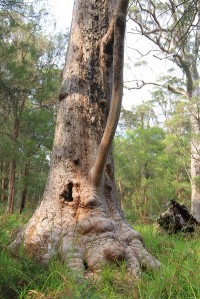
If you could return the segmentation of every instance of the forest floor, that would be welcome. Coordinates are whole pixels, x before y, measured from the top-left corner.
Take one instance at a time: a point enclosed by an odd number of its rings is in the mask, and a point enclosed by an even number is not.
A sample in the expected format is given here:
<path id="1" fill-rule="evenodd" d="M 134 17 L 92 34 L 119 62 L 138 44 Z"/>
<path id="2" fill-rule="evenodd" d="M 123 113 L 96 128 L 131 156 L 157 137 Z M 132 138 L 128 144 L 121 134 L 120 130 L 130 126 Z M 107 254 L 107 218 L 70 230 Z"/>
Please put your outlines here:
<path id="1" fill-rule="evenodd" d="M 44 266 L 32 259 L 25 258 L 22 249 L 17 256 L 12 256 L 8 250 L 8 245 L 15 236 L 20 227 L 27 221 L 31 213 L 26 211 L 23 215 L 16 214 L 0 216 L 0 299 L 61 299 L 76 298 L 97 299 L 103 298 L 110 299 L 142 299 L 146 298 L 150 299 L 165 299 L 174 298 L 181 299 L 200 298 L 200 244 L 199 235 L 195 234 L 186 236 L 181 234 L 169 235 L 160 232 L 152 225 L 146 225 L 142 224 L 133 227 L 143 235 L 147 249 L 164 265 L 158 271 L 154 272 L 151 271 L 143 272 L 141 279 L 131 283 L 126 274 L 126 265 L 123 263 L 117 266 L 111 265 L 104 267 L 99 274 L 98 279 L 87 279 L 68 269 L 66 264 L 55 259 L 50 262 L 48 266 Z M 0 212 L 3 212 L 1 208 L 0 206 Z"/>

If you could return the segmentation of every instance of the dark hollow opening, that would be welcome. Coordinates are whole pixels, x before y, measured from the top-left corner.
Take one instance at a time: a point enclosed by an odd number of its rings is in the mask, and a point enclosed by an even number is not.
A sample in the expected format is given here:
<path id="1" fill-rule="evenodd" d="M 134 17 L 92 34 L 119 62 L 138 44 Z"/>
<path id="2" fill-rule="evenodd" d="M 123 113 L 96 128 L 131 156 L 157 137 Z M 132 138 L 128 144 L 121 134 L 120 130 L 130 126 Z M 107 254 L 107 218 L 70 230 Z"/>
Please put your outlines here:
<path id="1" fill-rule="evenodd" d="M 83 259 L 83 263 L 85 271 L 87 271 L 89 267 L 88 266 L 87 262 L 84 260 Z"/>
<path id="2" fill-rule="evenodd" d="M 98 21 L 99 20 L 99 16 L 97 15 L 95 15 L 94 18 L 95 21 Z"/>
<path id="3" fill-rule="evenodd" d="M 75 165 L 79 165 L 79 159 L 75 159 L 74 162 Z"/>
<path id="4" fill-rule="evenodd" d="M 104 46 L 104 50 L 105 54 L 110 55 L 112 55 L 113 51 L 113 49 L 114 37 Z"/>
<path id="5" fill-rule="evenodd" d="M 73 200 L 73 184 L 71 181 L 69 184 L 68 182 L 67 188 L 62 192 L 61 197 L 65 199 L 64 200 L 68 202 L 72 202 Z"/>

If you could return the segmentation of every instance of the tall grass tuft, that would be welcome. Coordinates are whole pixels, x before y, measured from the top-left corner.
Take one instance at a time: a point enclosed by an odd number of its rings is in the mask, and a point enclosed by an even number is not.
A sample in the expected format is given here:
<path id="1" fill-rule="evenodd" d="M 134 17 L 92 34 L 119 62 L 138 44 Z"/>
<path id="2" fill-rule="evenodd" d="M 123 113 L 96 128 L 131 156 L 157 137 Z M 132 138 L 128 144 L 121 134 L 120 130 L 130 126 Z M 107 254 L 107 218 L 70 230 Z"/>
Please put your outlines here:
<path id="1" fill-rule="evenodd" d="M 102 298 L 117 299 L 170 299 L 174 298 L 181 299 L 200 299 L 200 256 L 199 235 L 185 236 L 181 234 L 173 235 L 160 234 L 152 225 L 139 225 L 135 228 L 144 237 L 147 249 L 162 263 L 161 269 L 154 272 L 151 271 L 143 272 L 141 279 L 132 281 L 126 271 L 126 263 L 123 262 L 119 265 L 108 265 L 104 267 L 97 277 L 88 279 L 69 269 L 67 263 L 61 262 L 55 258 L 46 266 L 42 265 L 35 260 L 26 258 L 21 250 L 17 256 L 12 256 L 7 248 L 8 245 L 15 236 L 17 231 L 29 218 L 28 214 L 20 215 L 14 214 L 9 216 L 2 216 L 0 220 L 0 299 L 66 299 L 75 298 L 98 299 Z"/>

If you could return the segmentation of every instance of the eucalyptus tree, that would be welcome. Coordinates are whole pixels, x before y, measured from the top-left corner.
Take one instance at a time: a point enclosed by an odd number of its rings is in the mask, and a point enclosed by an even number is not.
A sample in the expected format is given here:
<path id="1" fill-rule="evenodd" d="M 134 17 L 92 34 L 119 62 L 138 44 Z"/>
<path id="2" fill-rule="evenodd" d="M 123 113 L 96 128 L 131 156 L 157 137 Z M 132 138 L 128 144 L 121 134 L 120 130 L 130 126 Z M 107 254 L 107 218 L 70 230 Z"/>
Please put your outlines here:
<path id="1" fill-rule="evenodd" d="M 200 77 L 198 69 L 199 65 L 200 35 L 200 24 L 199 1 L 183 1 L 177 0 L 159 1 L 143 1 L 133 0 L 129 16 L 136 25 L 134 31 L 145 37 L 155 45 L 162 55 L 156 55 L 160 59 L 165 58 L 169 60 L 183 72 L 184 76 L 182 84 L 180 84 L 180 80 L 176 81 L 176 74 L 171 82 L 165 85 L 172 92 L 180 95 L 185 98 L 188 103 L 187 108 L 190 113 L 191 135 L 191 198 L 192 214 L 200 221 L 200 187 L 199 183 L 200 171 L 200 116 L 199 112 L 200 106 L 200 94 L 199 81 Z M 177 84 L 173 85 L 174 81 Z"/>
<path id="2" fill-rule="evenodd" d="M 188 176 L 189 157 L 188 156 L 188 133 L 186 125 L 188 120 L 184 113 L 183 117 L 177 116 L 177 111 L 169 111 L 164 98 L 160 99 L 160 93 L 155 95 L 159 96 L 160 104 L 164 110 L 164 114 L 167 115 L 168 121 L 163 124 L 159 127 L 159 123 L 156 113 L 158 110 L 157 101 L 150 101 L 140 105 L 133 106 L 131 110 L 127 110 L 123 109 L 121 114 L 119 134 L 115 139 L 115 161 L 116 177 L 119 187 L 121 197 L 126 213 L 134 218 L 139 218 L 143 221 L 147 221 L 157 214 L 161 213 L 164 203 L 168 202 L 171 198 L 177 199 L 183 202 L 187 205 L 190 204 L 190 176 Z M 177 105 L 178 112 L 183 111 L 183 106 Z M 173 134 L 175 130 L 177 135 Z"/>
<path id="3" fill-rule="evenodd" d="M 48 173 L 49 167 L 49 158 L 52 146 L 55 123 L 55 109 L 51 106 L 46 108 L 42 107 L 34 108 L 30 102 L 30 107 L 24 111 L 21 121 L 22 125 L 18 141 L 20 148 L 20 156 L 18 160 L 20 161 L 20 169 L 21 175 L 20 179 L 16 182 L 18 186 L 18 194 L 21 194 L 20 203 L 20 213 L 22 213 L 27 203 L 30 208 L 37 206 L 36 205 L 39 201 L 44 189 Z"/>
<path id="4" fill-rule="evenodd" d="M 140 273 L 141 268 L 156 267 L 160 264 L 148 253 L 139 234 L 125 221 L 120 205 L 115 183 L 112 150 L 112 142 L 120 113 L 122 93 L 124 39 L 128 0 L 113 1 L 109 0 L 75 0 L 70 38 L 63 75 L 63 81 L 59 98 L 56 128 L 49 176 L 44 194 L 41 203 L 28 223 L 19 234 L 12 247 L 14 247 L 23 243 L 26 250 L 39 258 L 47 261 L 55 254 L 59 254 L 63 260 L 69 261 L 69 266 L 81 271 L 98 271 L 103 264 L 110 262 L 119 262 L 123 260 L 127 261 L 127 270 L 134 276 Z"/>
<path id="5" fill-rule="evenodd" d="M 144 222 L 161 212 L 161 205 L 174 195 L 173 190 L 170 195 L 169 189 L 171 182 L 166 179 L 170 172 L 169 168 L 167 171 L 164 169 L 165 165 L 164 161 L 165 159 L 165 147 L 163 142 L 165 135 L 163 129 L 156 127 L 152 127 L 139 127 L 127 131 L 125 135 L 115 138 L 115 151 L 116 161 L 115 163 L 116 167 L 117 179 L 120 183 L 123 197 L 122 199 L 124 206 L 128 208 L 128 213 L 132 213 L 137 218 Z M 167 166 L 171 166 L 170 159 Z"/>
<path id="6" fill-rule="evenodd" d="M 158 118 L 155 111 L 154 107 L 154 103 L 151 101 L 147 101 L 144 103 L 136 106 L 132 106 L 130 111 L 124 108 L 122 108 L 120 116 L 119 128 L 121 129 L 128 130 L 135 129 L 139 127 L 144 128 L 154 125 L 158 125 Z"/>
<path id="7" fill-rule="evenodd" d="M 54 104 L 54 99 L 57 92 L 60 79 L 60 72 L 57 65 L 57 60 L 62 53 L 64 45 L 64 39 L 60 36 L 56 38 L 52 41 L 51 37 L 44 34 L 38 25 L 41 21 L 40 19 L 41 15 L 34 15 L 34 19 L 28 19 L 23 15 L 11 7 L 9 12 L 8 8 L 0 10 L 1 28 L 0 53 L 0 87 L 1 91 L 0 98 L 1 135 L 8 138 L 11 149 L 9 163 L 9 175 L 8 198 L 7 212 L 12 213 L 14 208 L 15 186 L 15 182 L 17 163 L 20 153 L 19 135 L 22 129 L 26 125 L 23 121 L 23 115 L 27 110 L 37 108 Z M 29 12 L 32 8 L 26 5 L 24 9 Z"/>

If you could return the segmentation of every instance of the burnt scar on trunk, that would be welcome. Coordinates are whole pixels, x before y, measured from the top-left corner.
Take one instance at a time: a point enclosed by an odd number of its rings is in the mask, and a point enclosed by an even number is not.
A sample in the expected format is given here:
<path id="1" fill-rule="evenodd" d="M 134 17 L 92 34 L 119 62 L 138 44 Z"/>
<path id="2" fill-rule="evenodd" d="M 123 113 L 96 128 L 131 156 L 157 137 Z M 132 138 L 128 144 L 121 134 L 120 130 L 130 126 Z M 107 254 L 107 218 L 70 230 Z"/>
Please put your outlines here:
<path id="1" fill-rule="evenodd" d="M 67 202 L 72 202 L 73 200 L 73 183 L 71 182 L 70 181 L 60 195 L 60 199 L 61 199 Z"/>

